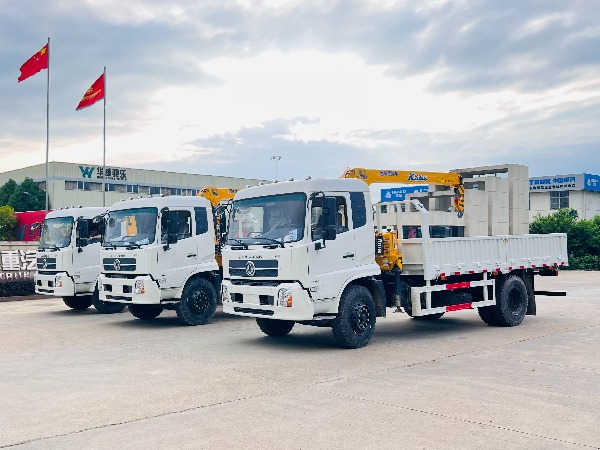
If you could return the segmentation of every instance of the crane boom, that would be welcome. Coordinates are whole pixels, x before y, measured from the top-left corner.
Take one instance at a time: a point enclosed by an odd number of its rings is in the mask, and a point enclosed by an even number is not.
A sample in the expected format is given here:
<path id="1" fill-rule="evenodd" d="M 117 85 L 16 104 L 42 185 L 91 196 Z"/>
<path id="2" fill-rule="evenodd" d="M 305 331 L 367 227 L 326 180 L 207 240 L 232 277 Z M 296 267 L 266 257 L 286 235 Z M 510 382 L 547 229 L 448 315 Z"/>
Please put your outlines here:
<path id="1" fill-rule="evenodd" d="M 240 189 L 223 188 L 209 187 L 203 189 L 195 195 L 201 196 L 207 199 L 211 204 L 213 208 L 217 207 L 221 201 L 226 200 L 232 199 L 239 190 Z"/>
<path id="2" fill-rule="evenodd" d="M 431 184 L 448 186 L 454 188 L 454 205 L 459 217 L 462 217 L 464 210 L 464 187 L 461 174 L 451 172 L 436 172 L 414 171 L 390 170 L 383 170 L 359 168 L 347 168 L 340 178 L 355 178 L 360 179 L 369 185 L 376 183 L 394 183 L 417 184 Z"/>

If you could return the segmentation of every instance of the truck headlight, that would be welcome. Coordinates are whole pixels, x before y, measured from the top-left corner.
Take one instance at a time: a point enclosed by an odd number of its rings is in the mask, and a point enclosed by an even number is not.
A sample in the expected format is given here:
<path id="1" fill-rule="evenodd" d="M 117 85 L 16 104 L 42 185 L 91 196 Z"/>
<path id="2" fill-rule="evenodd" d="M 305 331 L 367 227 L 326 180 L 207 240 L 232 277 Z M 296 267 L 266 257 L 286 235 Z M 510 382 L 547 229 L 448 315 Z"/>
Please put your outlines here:
<path id="1" fill-rule="evenodd" d="M 55 287 L 57 288 L 61 288 L 63 287 L 63 283 L 62 276 L 59 275 L 55 277 Z"/>
<path id="2" fill-rule="evenodd" d="M 144 280 L 136 280 L 135 282 L 134 289 L 134 293 L 137 294 L 144 294 L 145 292 Z"/>
<path id="3" fill-rule="evenodd" d="M 285 307 L 291 307 L 292 305 L 292 290 L 287 288 L 283 288 L 278 291 L 278 306 Z"/>
<path id="4" fill-rule="evenodd" d="M 221 292 L 221 298 L 222 302 L 228 302 L 229 300 L 229 296 L 227 287 L 224 285 L 222 285 Z"/>
<path id="5" fill-rule="evenodd" d="M 98 288 L 99 291 L 103 291 L 104 289 L 102 281 L 99 278 L 97 282 Z"/>

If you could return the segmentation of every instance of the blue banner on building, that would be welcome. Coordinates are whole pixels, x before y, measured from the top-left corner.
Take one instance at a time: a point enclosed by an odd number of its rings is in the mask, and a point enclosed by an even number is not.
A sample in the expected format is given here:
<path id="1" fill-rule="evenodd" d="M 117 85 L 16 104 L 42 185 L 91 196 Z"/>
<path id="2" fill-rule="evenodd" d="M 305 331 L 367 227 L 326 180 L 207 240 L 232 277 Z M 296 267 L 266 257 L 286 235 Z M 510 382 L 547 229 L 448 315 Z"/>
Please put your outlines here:
<path id="1" fill-rule="evenodd" d="M 410 187 L 402 187 L 386 189 L 381 189 L 381 202 L 386 202 L 401 201 L 405 200 L 407 194 L 410 194 L 418 192 L 428 192 L 428 186 L 412 186 Z"/>
<path id="2" fill-rule="evenodd" d="M 588 174 L 584 174 L 584 188 L 585 190 L 594 191 L 600 191 L 600 176 L 598 175 Z"/>

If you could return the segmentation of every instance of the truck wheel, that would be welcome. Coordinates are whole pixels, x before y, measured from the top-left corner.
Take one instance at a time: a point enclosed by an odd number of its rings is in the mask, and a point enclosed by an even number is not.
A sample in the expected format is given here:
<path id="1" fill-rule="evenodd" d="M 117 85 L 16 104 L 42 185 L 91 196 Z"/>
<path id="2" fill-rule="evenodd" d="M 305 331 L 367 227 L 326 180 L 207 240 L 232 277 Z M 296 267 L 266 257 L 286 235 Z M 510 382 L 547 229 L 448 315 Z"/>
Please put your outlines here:
<path id="1" fill-rule="evenodd" d="M 523 321 L 528 305 L 528 300 L 527 289 L 522 279 L 514 275 L 504 277 L 496 284 L 496 298 L 497 304 L 493 306 L 481 308 L 478 309 L 479 314 L 483 321 L 490 325 L 501 326 L 517 326 Z"/>
<path id="2" fill-rule="evenodd" d="M 83 310 L 89 308 L 92 304 L 92 300 L 91 296 L 81 296 L 77 297 L 73 296 L 63 297 L 64 304 L 70 308 L 76 310 Z"/>
<path id="3" fill-rule="evenodd" d="M 199 278 L 194 278 L 189 280 L 184 289 L 180 301 L 176 306 L 176 311 L 179 319 L 187 325 L 199 325 L 206 324 L 214 314 L 217 306 L 217 296 L 216 291 L 212 283 L 205 279 Z"/>
<path id="4" fill-rule="evenodd" d="M 99 295 L 97 289 L 92 296 L 91 300 L 93 305 L 99 313 L 104 314 L 109 314 L 118 313 L 123 311 L 126 305 L 119 303 L 106 302 L 99 299 Z"/>
<path id="5" fill-rule="evenodd" d="M 162 313 L 163 309 L 161 306 L 151 305 L 141 305 L 133 304 L 128 306 L 129 310 L 133 316 L 139 319 L 146 320 L 151 320 L 156 318 Z"/>
<path id="6" fill-rule="evenodd" d="M 274 337 L 281 337 L 287 335 L 291 331 L 295 324 L 294 321 L 257 318 L 256 321 L 259 327 L 263 333 L 269 336 Z"/>
<path id="7" fill-rule="evenodd" d="M 368 289 L 363 286 L 358 285 L 354 285 L 347 288 L 342 295 L 340 302 L 338 314 L 332 323 L 332 331 L 337 342 L 344 347 L 353 349 L 365 346 L 369 341 L 374 331 L 376 321 L 375 308 L 373 299 Z"/>

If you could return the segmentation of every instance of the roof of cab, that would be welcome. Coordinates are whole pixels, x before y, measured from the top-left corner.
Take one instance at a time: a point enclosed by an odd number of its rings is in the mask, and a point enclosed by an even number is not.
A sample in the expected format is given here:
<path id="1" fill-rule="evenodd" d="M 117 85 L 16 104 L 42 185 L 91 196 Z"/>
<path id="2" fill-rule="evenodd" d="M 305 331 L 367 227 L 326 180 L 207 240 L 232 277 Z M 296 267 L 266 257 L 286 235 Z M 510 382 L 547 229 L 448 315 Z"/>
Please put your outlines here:
<path id="1" fill-rule="evenodd" d="M 52 211 L 47 214 L 45 218 L 48 219 L 54 218 L 69 217 L 75 217 L 92 218 L 104 213 L 110 208 L 106 207 L 75 207 L 73 208 L 64 208 Z"/>
<path id="2" fill-rule="evenodd" d="M 210 202 L 205 198 L 197 196 L 150 196 L 124 200 L 117 202 L 110 207 L 111 211 L 140 208 L 155 207 L 159 209 L 159 210 L 165 207 L 171 208 L 184 207 L 200 207 L 211 208 Z"/>
<path id="3" fill-rule="evenodd" d="M 322 191 L 327 192 L 370 192 L 368 185 L 361 180 L 357 179 L 346 179 L 336 178 L 334 179 L 314 179 L 294 181 L 286 181 L 250 187 L 239 191 L 235 196 L 234 200 L 240 200 L 242 199 L 301 192 L 309 193 Z"/>

